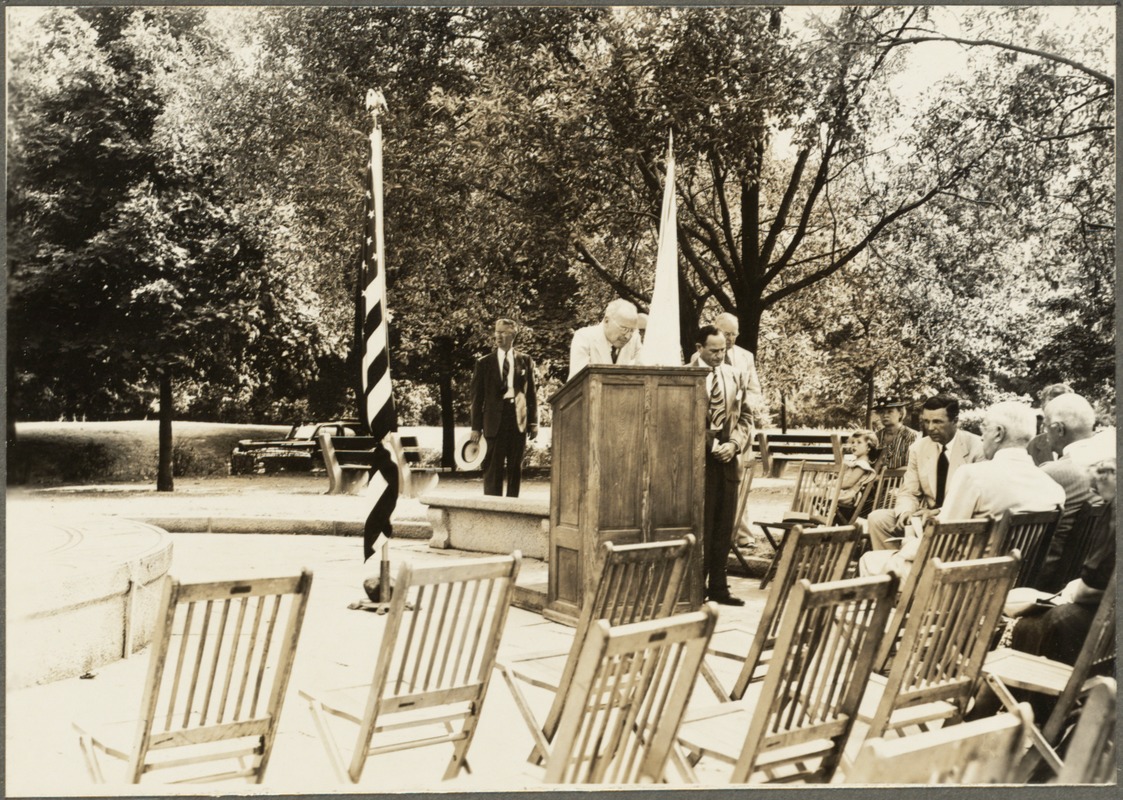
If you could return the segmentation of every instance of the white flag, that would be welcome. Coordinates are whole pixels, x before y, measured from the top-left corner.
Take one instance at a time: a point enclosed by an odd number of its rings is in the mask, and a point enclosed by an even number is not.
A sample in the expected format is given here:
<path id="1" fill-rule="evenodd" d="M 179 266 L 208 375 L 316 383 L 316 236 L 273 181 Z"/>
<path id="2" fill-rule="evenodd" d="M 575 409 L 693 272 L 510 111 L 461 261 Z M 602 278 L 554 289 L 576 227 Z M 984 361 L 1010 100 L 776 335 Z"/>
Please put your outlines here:
<path id="1" fill-rule="evenodd" d="M 660 225 L 654 285 L 646 332 L 639 358 L 641 364 L 652 366 L 681 366 L 683 362 L 680 338 L 677 251 L 677 206 L 675 194 L 675 166 L 673 152 L 673 134 L 669 134 L 666 175 Z"/>

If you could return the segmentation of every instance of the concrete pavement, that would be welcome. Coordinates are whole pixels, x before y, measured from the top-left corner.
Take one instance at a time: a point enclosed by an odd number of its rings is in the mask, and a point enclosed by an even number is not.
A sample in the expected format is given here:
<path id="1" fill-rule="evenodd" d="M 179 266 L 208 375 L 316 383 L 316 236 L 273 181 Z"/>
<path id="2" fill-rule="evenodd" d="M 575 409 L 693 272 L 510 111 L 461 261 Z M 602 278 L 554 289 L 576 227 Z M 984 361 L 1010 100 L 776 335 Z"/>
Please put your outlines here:
<path id="1" fill-rule="evenodd" d="M 175 494 L 162 496 L 139 487 L 105 490 L 20 490 L 9 493 L 8 501 L 48 514 L 57 509 L 143 518 L 171 516 L 228 520 L 254 518 L 271 533 L 175 533 L 171 573 L 185 581 L 296 573 L 304 566 L 314 571 L 314 584 L 274 754 L 264 787 L 224 784 L 220 790 L 227 793 L 321 793 L 334 792 L 488 790 L 539 787 L 540 775 L 524 763 L 532 742 L 505 684 L 498 676 L 493 681 L 469 757 L 474 773 L 444 784 L 440 780 L 449 746 L 443 745 L 373 758 L 358 786 L 339 784 L 315 735 L 311 717 L 295 692 L 301 688 L 330 688 L 364 683 L 369 679 L 385 617 L 346 608 L 362 596 L 361 585 L 369 570 L 361 562 L 359 539 L 327 533 L 276 535 L 277 526 L 296 532 L 302 520 L 361 522 L 370 506 L 368 499 L 321 496 L 322 484 L 304 479 L 267 487 L 249 475 L 240 492 L 214 492 L 215 484 L 178 482 Z M 73 678 L 6 694 L 6 793 L 10 796 L 63 796 L 129 793 L 119 783 L 102 789 L 88 781 L 70 724 L 72 719 L 119 719 L 137 709 L 148 652 L 103 667 L 87 678 Z M 573 630 L 516 607 L 510 613 L 501 646 L 500 657 L 569 647 Z M 748 601 L 744 608 L 721 607 L 718 639 L 722 648 L 745 653 L 765 600 L 754 579 L 731 577 L 732 592 Z M 457 551 L 430 549 L 426 540 L 395 538 L 391 550 L 395 570 L 404 559 L 419 565 L 478 556 Z M 546 563 L 525 559 L 519 582 L 546 582 Z M 395 520 L 421 522 L 425 508 L 415 501 L 402 501 Z M 725 783 L 722 770 L 701 765 L 703 782 Z M 529 697 L 544 716 L 551 696 L 531 688 Z M 715 669 L 730 684 L 737 667 L 718 658 Z M 699 681 L 699 700 L 714 700 L 707 687 Z M 478 485 L 462 481 L 462 491 L 479 492 Z M 549 491 L 544 482 L 528 487 L 528 492 Z M 146 784 L 138 794 L 149 794 L 158 787 Z M 160 794 L 174 792 L 160 785 Z M 182 792 L 199 793 L 199 786 Z"/>

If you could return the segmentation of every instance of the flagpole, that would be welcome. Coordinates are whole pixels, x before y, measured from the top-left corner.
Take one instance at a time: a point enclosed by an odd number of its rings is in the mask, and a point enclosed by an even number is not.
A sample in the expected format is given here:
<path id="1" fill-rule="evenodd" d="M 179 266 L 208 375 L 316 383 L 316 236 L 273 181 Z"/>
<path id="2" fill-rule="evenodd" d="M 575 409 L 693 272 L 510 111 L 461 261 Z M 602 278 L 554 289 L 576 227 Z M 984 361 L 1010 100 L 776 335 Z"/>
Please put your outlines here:
<path id="1" fill-rule="evenodd" d="M 364 213 L 362 256 L 357 303 L 358 332 L 360 353 L 360 409 L 362 418 L 371 436 L 379 442 L 372 467 L 369 493 L 376 499 L 364 526 L 364 561 L 379 551 L 386 558 L 386 544 L 392 533 L 392 514 L 396 506 L 400 482 L 398 465 L 394 461 L 390 437 L 397 428 L 390 376 L 385 247 L 384 242 L 382 136 L 380 115 L 388 111 L 385 99 L 380 91 L 372 89 L 366 94 L 366 106 L 372 117 L 368 171 L 367 201 Z M 388 600 L 387 592 L 382 591 L 381 602 Z"/>

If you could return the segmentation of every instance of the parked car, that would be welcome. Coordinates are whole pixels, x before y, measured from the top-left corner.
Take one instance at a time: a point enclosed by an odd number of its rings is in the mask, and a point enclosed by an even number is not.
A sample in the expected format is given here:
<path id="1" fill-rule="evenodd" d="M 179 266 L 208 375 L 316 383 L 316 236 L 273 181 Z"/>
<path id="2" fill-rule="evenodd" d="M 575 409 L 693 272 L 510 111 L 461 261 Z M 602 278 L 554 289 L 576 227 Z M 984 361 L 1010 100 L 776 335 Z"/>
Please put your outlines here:
<path id="1" fill-rule="evenodd" d="M 325 432 L 333 436 L 359 436 L 361 431 L 361 424 L 356 420 L 346 419 L 315 423 L 301 423 L 294 425 L 283 439 L 273 440 L 240 440 L 233 449 L 231 457 L 231 474 L 272 473 L 280 470 L 305 471 L 324 468 L 318 437 Z"/>

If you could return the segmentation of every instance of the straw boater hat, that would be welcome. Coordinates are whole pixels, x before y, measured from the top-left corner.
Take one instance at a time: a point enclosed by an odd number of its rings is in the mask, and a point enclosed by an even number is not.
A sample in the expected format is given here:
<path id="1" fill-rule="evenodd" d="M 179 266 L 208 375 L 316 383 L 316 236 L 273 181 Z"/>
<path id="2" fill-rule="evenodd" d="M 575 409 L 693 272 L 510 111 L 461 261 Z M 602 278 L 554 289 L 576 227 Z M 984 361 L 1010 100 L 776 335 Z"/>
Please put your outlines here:
<path id="1" fill-rule="evenodd" d="M 459 448 L 454 453 L 457 469 L 461 471 L 474 471 L 482 469 L 482 465 L 487 449 L 486 439 L 481 437 L 477 443 L 473 443 L 470 438 L 465 439 Z"/>

